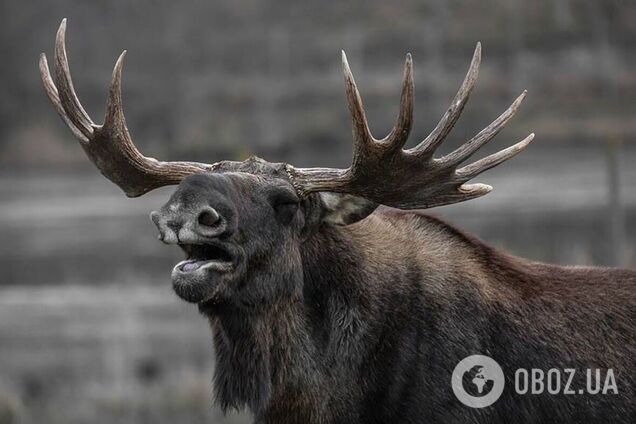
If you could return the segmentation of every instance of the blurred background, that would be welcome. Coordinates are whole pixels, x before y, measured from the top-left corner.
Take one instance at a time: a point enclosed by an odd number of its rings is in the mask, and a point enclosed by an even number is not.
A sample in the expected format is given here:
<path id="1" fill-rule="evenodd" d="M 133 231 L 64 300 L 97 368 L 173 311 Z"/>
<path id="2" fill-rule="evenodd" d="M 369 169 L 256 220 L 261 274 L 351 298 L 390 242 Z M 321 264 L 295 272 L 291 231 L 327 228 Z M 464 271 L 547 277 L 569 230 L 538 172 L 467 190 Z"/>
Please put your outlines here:
<path id="1" fill-rule="evenodd" d="M 450 151 L 495 119 L 525 87 L 530 93 L 516 118 L 480 155 L 505 147 L 535 131 L 535 141 L 525 153 L 477 179 L 495 186 L 494 192 L 479 200 L 430 211 L 492 244 L 529 258 L 563 264 L 635 266 L 636 227 L 636 101 L 636 3 L 625 0 L 519 0 L 285 1 L 229 0 L 177 2 L 60 0 L 43 2 L 0 2 L 0 41 L 3 63 L 0 67 L 0 293 L 0 423 L 83 423 L 246 422 L 246 414 L 222 415 L 212 404 L 213 349 L 208 325 L 195 308 L 178 300 L 170 289 L 170 270 L 181 254 L 159 243 L 147 214 L 165 201 L 173 189 L 165 188 L 131 201 L 97 172 L 52 109 L 41 88 L 37 66 L 40 51 L 52 55 L 55 33 L 62 17 L 68 17 L 67 47 L 77 93 L 94 120 L 101 122 L 112 65 L 122 49 L 129 49 L 123 83 L 127 122 L 137 145 L 148 156 L 209 162 L 221 159 L 243 159 L 253 154 L 302 166 L 346 166 L 350 162 L 351 140 L 340 65 L 340 48 L 346 51 L 366 105 L 371 127 L 378 138 L 389 131 L 397 111 L 404 54 L 413 53 L 416 85 L 415 123 L 410 146 L 423 139 L 446 109 L 465 75 L 476 41 L 484 44 L 480 77 L 467 108 L 441 153 Z"/>

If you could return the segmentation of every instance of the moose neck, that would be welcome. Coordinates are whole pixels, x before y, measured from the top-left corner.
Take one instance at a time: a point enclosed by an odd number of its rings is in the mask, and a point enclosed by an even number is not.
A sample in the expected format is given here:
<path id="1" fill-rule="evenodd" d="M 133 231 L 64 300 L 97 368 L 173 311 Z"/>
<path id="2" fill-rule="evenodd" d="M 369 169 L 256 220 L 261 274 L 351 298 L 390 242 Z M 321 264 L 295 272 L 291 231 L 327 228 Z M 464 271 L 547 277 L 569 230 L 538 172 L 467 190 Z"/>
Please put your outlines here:
<path id="1" fill-rule="evenodd" d="M 301 248 L 302 274 L 279 277 L 298 281 L 277 281 L 283 285 L 292 284 L 299 288 L 295 293 L 253 313 L 238 309 L 226 310 L 210 318 L 216 351 L 215 391 L 218 402 L 223 409 L 247 407 L 258 417 L 262 417 L 265 422 L 313 422 L 326 417 L 328 400 L 324 397 L 335 391 L 329 376 L 333 376 L 334 359 L 339 353 L 332 351 L 333 346 L 346 346 L 339 343 L 341 324 L 333 316 L 334 312 L 347 319 L 352 318 L 351 330 L 360 325 L 358 319 L 343 305 L 359 302 L 351 294 L 362 295 L 352 285 L 360 282 L 362 269 L 356 269 L 357 247 L 352 244 L 348 232 L 339 228 L 317 233 Z"/>
<path id="2" fill-rule="evenodd" d="M 310 417 L 317 413 L 318 404 L 312 395 L 320 384 L 320 374 L 316 361 L 318 357 L 315 346 L 311 339 L 308 315 L 301 294 L 281 299 L 275 303 L 248 313 L 244 310 L 228 310 L 210 318 L 216 352 L 216 368 L 214 380 L 216 398 L 222 409 L 240 409 L 246 405 L 257 416 L 295 416 L 301 421 L 310 421 Z M 299 288 L 303 283 L 297 281 Z"/>

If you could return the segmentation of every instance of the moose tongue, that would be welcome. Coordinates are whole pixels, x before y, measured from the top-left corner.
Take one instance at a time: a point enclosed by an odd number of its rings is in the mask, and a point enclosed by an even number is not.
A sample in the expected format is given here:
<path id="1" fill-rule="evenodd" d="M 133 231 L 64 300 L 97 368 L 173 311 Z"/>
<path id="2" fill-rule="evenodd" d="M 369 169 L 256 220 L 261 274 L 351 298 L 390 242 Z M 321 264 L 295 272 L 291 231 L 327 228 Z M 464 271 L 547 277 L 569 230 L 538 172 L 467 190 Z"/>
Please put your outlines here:
<path id="1" fill-rule="evenodd" d="M 201 264 L 201 262 L 195 261 L 193 262 L 189 262 L 185 264 L 182 266 L 182 270 L 188 272 L 193 271 L 199 268 Z"/>

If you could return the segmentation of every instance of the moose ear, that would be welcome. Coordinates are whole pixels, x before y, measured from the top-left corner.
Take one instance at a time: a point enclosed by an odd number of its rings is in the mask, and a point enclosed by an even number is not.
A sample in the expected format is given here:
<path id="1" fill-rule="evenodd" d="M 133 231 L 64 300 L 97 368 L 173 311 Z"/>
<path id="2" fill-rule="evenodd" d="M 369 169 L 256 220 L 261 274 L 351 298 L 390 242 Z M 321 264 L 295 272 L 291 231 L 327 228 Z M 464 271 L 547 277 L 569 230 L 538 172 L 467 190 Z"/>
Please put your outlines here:
<path id="1" fill-rule="evenodd" d="M 320 196 L 323 206 L 323 214 L 322 221 L 328 224 L 335 225 L 349 225 L 359 221 L 365 218 L 373 212 L 379 205 L 364 198 L 348 194 L 344 194 L 329 192 L 321 192 Z"/>

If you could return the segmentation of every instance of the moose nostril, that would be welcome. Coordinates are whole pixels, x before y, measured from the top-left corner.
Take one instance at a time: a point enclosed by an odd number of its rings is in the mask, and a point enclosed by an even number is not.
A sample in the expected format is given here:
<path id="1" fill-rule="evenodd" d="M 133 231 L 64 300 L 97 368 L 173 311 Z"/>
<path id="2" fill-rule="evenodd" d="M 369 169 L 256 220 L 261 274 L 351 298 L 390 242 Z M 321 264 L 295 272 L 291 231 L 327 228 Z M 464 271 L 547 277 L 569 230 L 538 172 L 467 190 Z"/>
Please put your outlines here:
<path id="1" fill-rule="evenodd" d="M 180 221 L 170 220 L 166 222 L 166 226 L 172 230 L 176 233 L 178 233 L 182 226 L 182 224 Z"/>
<path id="2" fill-rule="evenodd" d="M 198 224 L 205 226 L 212 226 L 216 225 L 219 221 L 220 217 L 216 210 L 212 208 L 207 208 L 201 212 L 198 216 Z"/>

